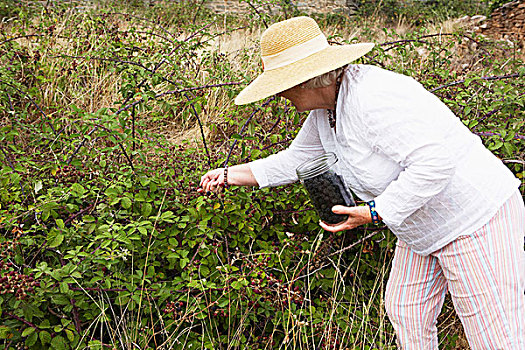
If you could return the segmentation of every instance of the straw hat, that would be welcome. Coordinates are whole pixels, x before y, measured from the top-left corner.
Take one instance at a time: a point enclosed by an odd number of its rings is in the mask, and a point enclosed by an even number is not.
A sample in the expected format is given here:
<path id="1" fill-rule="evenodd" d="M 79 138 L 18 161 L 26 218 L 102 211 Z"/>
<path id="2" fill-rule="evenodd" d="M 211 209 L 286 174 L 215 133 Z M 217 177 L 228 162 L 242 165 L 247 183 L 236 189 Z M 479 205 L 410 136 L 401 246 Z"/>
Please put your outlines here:
<path id="1" fill-rule="evenodd" d="M 260 45 L 264 72 L 245 88 L 235 99 L 235 104 L 240 105 L 251 103 L 276 94 L 322 74 L 343 66 L 366 54 L 373 48 L 374 43 L 362 43 L 349 45 L 331 46 L 315 21 L 309 17 L 301 16 L 273 24 L 261 35 Z"/>

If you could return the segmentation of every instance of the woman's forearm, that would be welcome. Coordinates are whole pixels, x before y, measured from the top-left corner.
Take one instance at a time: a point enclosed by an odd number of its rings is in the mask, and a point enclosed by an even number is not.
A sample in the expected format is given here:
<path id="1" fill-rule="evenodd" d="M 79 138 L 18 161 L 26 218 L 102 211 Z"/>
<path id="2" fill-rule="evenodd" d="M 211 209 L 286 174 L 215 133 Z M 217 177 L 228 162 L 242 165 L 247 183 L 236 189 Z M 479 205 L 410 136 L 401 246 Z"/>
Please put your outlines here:
<path id="1" fill-rule="evenodd" d="M 240 164 L 232 166 L 228 168 L 228 177 L 227 182 L 229 185 L 244 186 L 257 186 L 259 185 L 252 172 L 249 165 L 247 164 Z"/>
<path id="2" fill-rule="evenodd" d="M 224 168 L 219 168 L 211 170 L 201 177 L 199 192 L 213 191 L 225 185 L 224 175 L 227 173 L 227 185 L 244 186 L 258 186 L 258 183 L 253 174 L 248 164 L 239 164 L 228 168 L 227 172 L 226 172 Z"/>

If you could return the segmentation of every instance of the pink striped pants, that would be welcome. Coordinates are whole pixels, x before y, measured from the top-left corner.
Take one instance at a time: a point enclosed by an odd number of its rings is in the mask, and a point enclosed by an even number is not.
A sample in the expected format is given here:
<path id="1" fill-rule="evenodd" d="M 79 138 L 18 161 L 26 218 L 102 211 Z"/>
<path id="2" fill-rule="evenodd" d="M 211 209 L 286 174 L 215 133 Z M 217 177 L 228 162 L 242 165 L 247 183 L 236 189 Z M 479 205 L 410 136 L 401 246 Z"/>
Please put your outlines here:
<path id="1" fill-rule="evenodd" d="M 456 311 L 462 322 L 471 349 L 494 349 L 525 350 L 525 256 L 524 247 L 525 225 L 525 208 L 520 193 L 516 192 L 499 210 L 493 218 L 484 226 L 470 235 L 461 236 L 443 248 L 427 256 L 421 256 L 414 253 L 404 242 L 398 241 L 385 296 L 386 310 L 395 329 L 399 347 L 403 349 L 438 349 L 438 341 L 436 321 L 442 307 L 446 292 L 450 292 Z"/>

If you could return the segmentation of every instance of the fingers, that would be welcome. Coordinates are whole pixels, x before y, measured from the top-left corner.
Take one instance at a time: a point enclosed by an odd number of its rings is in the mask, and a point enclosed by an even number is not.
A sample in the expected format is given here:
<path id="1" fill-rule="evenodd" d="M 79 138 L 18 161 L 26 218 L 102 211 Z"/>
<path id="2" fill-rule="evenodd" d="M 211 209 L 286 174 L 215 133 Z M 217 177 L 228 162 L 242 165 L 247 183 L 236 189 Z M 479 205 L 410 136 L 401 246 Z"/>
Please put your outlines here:
<path id="1" fill-rule="evenodd" d="M 217 178 L 216 180 L 210 181 L 207 186 L 209 192 L 210 191 L 215 191 L 221 184 L 219 180 Z"/>
<path id="2" fill-rule="evenodd" d="M 202 187 L 206 181 L 209 181 L 217 178 L 220 174 L 220 169 L 215 169 L 210 171 L 209 171 L 204 175 L 201 177 L 200 186 Z"/>
<path id="3" fill-rule="evenodd" d="M 368 207 L 364 206 L 348 207 L 337 205 L 332 208 L 332 211 L 337 214 L 344 214 L 348 215 L 348 219 L 341 223 L 334 225 L 330 225 L 324 222 L 320 222 L 320 226 L 324 229 L 330 232 L 337 232 L 345 230 L 349 230 L 354 228 L 371 222 L 370 212 Z"/>
<path id="4" fill-rule="evenodd" d="M 337 206 L 332 207 L 332 212 L 334 212 L 336 214 L 350 214 L 352 210 L 352 208 L 340 205 L 335 205 Z"/>
<path id="5" fill-rule="evenodd" d="M 213 191 L 216 187 L 216 180 L 208 180 L 203 184 L 203 188 L 207 191 Z"/>
<path id="6" fill-rule="evenodd" d="M 333 233 L 349 229 L 351 229 L 346 227 L 346 222 L 345 222 L 342 224 L 335 225 L 331 225 L 327 224 L 322 221 L 319 222 L 319 223 L 321 227 L 325 230 Z"/>
<path id="7" fill-rule="evenodd" d="M 207 172 L 206 174 L 201 177 L 201 180 L 199 186 L 201 187 L 197 191 L 202 193 L 203 192 L 214 191 L 221 186 L 225 185 L 222 174 L 223 174 L 221 167 Z"/>
<path id="8" fill-rule="evenodd" d="M 344 222 L 333 225 L 328 224 L 324 222 L 320 221 L 320 226 L 327 231 L 332 232 L 337 232 L 345 230 L 349 230 L 364 224 L 368 222 L 365 219 L 362 214 L 363 207 L 348 207 L 340 205 L 337 205 L 332 208 L 332 212 L 336 214 L 344 214 L 349 216 Z"/>

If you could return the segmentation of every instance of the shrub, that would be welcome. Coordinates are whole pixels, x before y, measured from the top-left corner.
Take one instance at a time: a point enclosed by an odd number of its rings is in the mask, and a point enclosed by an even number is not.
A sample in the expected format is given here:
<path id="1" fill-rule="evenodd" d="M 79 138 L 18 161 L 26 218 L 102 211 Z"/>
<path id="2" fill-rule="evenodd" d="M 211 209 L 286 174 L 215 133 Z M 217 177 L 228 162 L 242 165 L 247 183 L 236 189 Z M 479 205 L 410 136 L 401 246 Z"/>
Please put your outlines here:
<path id="1" fill-rule="evenodd" d="M 211 40 L 248 25 L 247 32 L 258 25 L 228 16 L 217 18 L 203 9 L 196 17 L 193 2 L 182 2 L 160 7 L 134 8 L 136 12 L 106 7 L 80 12 L 68 7 L 50 8 L 39 17 L 21 16 L 13 24 L 3 25 L 0 46 L 0 165 L 0 337 L 6 349 L 24 345 L 32 349 L 103 348 L 234 348 L 259 349 L 277 346 L 331 348 L 394 348 L 393 332 L 382 307 L 384 285 L 396 238 L 387 230 L 368 227 L 329 236 L 318 227 L 318 219 L 301 185 L 262 190 L 236 188 L 217 194 L 201 195 L 195 191 L 201 176 L 207 169 L 264 157 L 288 146 L 305 117 L 274 98 L 256 108 L 231 106 L 230 101 L 244 83 L 256 74 L 256 49 L 244 48 L 230 55 L 211 49 Z M 523 179 L 523 122 L 518 116 L 523 107 L 522 88 L 523 65 L 507 48 L 499 48 L 493 43 L 465 33 L 428 34 L 423 28 L 402 37 L 385 28 L 387 40 L 358 62 L 375 64 L 415 77 L 446 102 L 471 130 L 481 135 L 485 144 L 506 162 L 515 174 Z M 171 142 L 165 129 L 174 124 L 186 128 L 202 124 L 200 144 Z M 376 29 L 368 27 L 361 40 L 372 40 Z M 228 30 L 211 27 L 214 22 L 226 21 Z M 441 332 L 442 342 L 457 340 Z"/>

